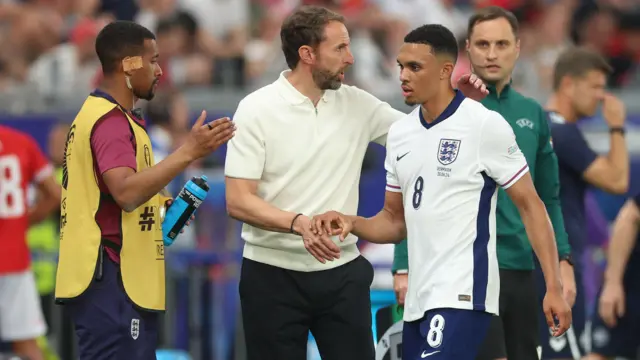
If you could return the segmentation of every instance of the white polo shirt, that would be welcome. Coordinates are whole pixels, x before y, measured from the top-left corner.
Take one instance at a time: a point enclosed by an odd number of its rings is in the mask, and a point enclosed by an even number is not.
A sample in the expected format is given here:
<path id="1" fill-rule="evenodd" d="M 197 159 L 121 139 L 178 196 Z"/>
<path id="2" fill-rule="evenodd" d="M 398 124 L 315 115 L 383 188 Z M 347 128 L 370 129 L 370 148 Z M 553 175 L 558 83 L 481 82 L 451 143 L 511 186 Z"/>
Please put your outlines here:
<path id="1" fill-rule="evenodd" d="M 333 210 L 352 215 L 357 214 L 359 182 L 363 159 L 369 143 L 374 141 L 383 145 L 386 141 L 386 135 L 392 123 L 406 115 L 359 88 L 343 85 L 337 90 L 326 90 L 316 108 L 309 99 L 293 87 L 285 77 L 290 71 L 284 71 L 278 80 L 248 95 L 239 104 L 233 120 L 237 127 L 235 136 L 228 144 L 225 171 L 227 177 L 258 180 L 258 196 L 279 209 L 312 216 Z M 335 237 L 333 241 L 341 247 L 341 255 L 339 259 L 322 264 L 309 254 L 304 246 L 301 236 L 268 231 L 244 223 L 241 236 L 245 240 L 244 257 L 256 261 L 287 269 L 299 271 L 318 271 L 337 267 L 356 258 L 359 254 L 356 244 L 356 237 L 351 235 L 342 243 Z"/>
<path id="2" fill-rule="evenodd" d="M 498 315 L 499 275 L 496 248 L 496 215 L 497 185 L 505 189 L 512 185 L 528 172 L 527 160 L 519 149 L 512 128 L 501 115 L 484 107 L 478 102 L 465 98 L 459 91 L 451 103 L 438 118 L 431 123 L 424 121 L 419 107 L 392 126 L 389 132 L 385 165 L 387 172 L 387 191 L 402 192 L 408 241 L 409 283 L 405 301 L 404 321 L 413 321 L 422 318 L 427 310 L 442 308 L 452 308 L 484 311 Z"/>

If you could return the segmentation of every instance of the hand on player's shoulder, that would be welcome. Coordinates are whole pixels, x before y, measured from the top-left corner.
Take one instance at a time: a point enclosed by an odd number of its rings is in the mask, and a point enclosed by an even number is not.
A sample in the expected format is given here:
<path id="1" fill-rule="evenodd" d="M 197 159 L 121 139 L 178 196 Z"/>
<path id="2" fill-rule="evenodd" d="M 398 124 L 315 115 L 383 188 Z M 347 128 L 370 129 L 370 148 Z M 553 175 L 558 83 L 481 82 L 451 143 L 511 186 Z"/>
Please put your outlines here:
<path id="1" fill-rule="evenodd" d="M 457 83 L 457 87 L 465 96 L 474 100 L 479 101 L 483 99 L 487 96 L 489 92 L 486 86 L 482 80 L 473 73 L 469 73 L 462 76 L 458 79 Z"/>
<path id="2" fill-rule="evenodd" d="M 203 111 L 195 123 L 190 132 L 189 137 L 185 144 L 190 154 L 194 160 L 207 155 L 216 150 L 222 145 L 229 141 L 234 135 L 236 128 L 232 121 L 227 117 L 221 118 L 205 124 L 206 116 L 206 111 Z"/>

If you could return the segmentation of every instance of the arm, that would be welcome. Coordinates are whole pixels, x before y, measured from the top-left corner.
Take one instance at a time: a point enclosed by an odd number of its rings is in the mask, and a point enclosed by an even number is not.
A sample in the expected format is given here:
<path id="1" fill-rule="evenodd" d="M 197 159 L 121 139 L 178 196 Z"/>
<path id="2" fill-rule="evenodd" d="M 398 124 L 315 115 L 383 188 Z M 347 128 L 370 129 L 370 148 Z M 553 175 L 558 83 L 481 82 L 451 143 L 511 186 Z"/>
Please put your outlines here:
<path id="1" fill-rule="evenodd" d="M 481 167 L 492 179 L 505 190 L 519 211 L 530 241 L 534 250 L 540 261 L 544 274 L 547 286 L 556 290 L 560 290 L 560 280 L 558 266 L 558 257 L 552 228 L 543 203 L 538 196 L 531 177 L 526 160 L 518 146 L 513 130 L 503 117 L 495 112 L 491 112 L 483 124 L 480 142 L 479 156 Z"/>
<path id="2" fill-rule="evenodd" d="M 539 260 L 544 275 L 547 291 L 556 291 L 561 292 L 561 284 L 558 265 L 558 253 L 555 242 L 553 230 L 551 223 L 547 215 L 544 204 L 539 197 L 533 184 L 530 174 L 526 174 L 506 190 L 506 192 L 518 209 L 520 214 L 533 249 Z"/>
<path id="3" fill-rule="evenodd" d="M 575 124 L 566 124 L 563 119 L 552 116 L 551 119 L 554 123 L 552 127 L 553 147 L 560 163 L 580 175 L 590 184 L 610 193 L 617 194 L 625 194 L 628 188 L 629 174 L 629 160 L 624 138 L 620 133 L 615 132 L 610 135 L 610 150 L 607 156 L 598 156 L 589 146 L 580 131 Z"/>
<path id="4" fill-rule="evenodd" d="M 37 184 L 38 190 L 38 199 L 35 205 L 29 209 L 29 222 L 31 225 L 36 224 L 46 219 L 60 207 L 61 197 L 61 187 L 55 179 L 53 175 L 49 175 Z"/>
<path id="5" fill-rule="evenodd" d="M 623 133 L 616 131 L 610 133 L 610 148 L 609 153 L 605 156 L 598 157 L 583 173 L 584 178 L 591 184 L 608 192 L 616 194 L 623 194 L 627 192 L 629 183 L 629 157 Z M 624 104 L 618 99 L 611 95 L 607 94 L 603 102 L 603 118 L 610 128 L 616 128 L 620 129 L 624 126 L 626 113 Z"/>
<path id="6" fill-rule="evenodd" d="M 258 196 L 258 186 L 263 173 L 266 156 L 263 132 L 257 116 L 254 115 L 252 105 L 243 100 L 238 106 L 233 120 L 238 129 L 237 134 L 228 144 L 225 163 L 225 178 L 227 211 L 230 216 L 240 221 L 265 230 L 286 233 L 291 232 L 292 222 L 297 213 L 282 210 L 270 204 Z M 296 221 L 294 231 L 302 233 L 301 225 L 303 221 Z"/>
<path id="7" fill-rule="evenodd" d="M 377 214 L 371 218 L 367 218 L 356 216 L 347 216 L 353 225 L 352 233 L 357 236 L 370 242 L 382 244 L 387 243 L 398 243 L 406 238 L 406 227 L 405 223 L 402 193 L 398 192 L 386 191 L 383 209 Z"/>
<path id="8" fill-rule="evenodd" d="M 394 255 L 392 267 L 392 273 L 396 274 L 397 273 L 408 272 L 409 267 L 408 266 L 408 253 L 407 240 L 405 239 L 399 243 L 394 246 Z"/>
<path id="9" fill-rule="evenodd" d="M 610 327 L 615 327 L 619 319 L 624 316 L 626 309 L 626 299 L 624 286 L 623 282 L 625 270 L 630 254 L 635 244 L 638 233 L 640 218 L 640 212 L 638 208 L 638 203 L 640 203 L 640 196 L 628 201 L 621 210 L 616 219 L 611 238 L 607 255 L 607 265 L 604 276 L 604 282 L 601 294 L 598 303 L 598 311 L 605 324 Z"/>
<path id="10" fill-rule="evenodd" d="M 121 115 L 103 120 L 94 130 L 92 138 L 92 149 L 97 161 L 97 170 L 102 176 L 104 182 L 116 202 L 124 211 L 131 212 L 160 192 L 193 161 L 213 151 L 233 136 L 233 127 L 228 119 L 218 119 L 212 123 L 212 130 L 203 124 L 207 113 L 203 112 L 196 122 L 191 131 L 189 138 L 184 145 L 156 165 L 137 172 L 135 171 L 136 165 L 135 153 L 130 138 L 130 131 L 127 120 Z"/>
<path id="11" fill-rule="evenodd" d="M 351 232 L 360 238 L 375 243 L 398 243 L 406 238 L 406 228 L 404 216 L 404 207 L 401 186 L 395 170 L 397 161 L 393 149 L 393 140 L 390 140 L 386 147 L 387 148 L 384 166 L 386 171 L 386 189 L 384 205 L 382 210 L 376 215 L 370 218 L 366 218 L 355 216 L 348 216 L 353 228 Z"/>
<path id="12" fill-rule="evenodd" d="M 637 199 L 628 201 L 621 210 L 615 221 L 607 254 L 607 265 L 604 276 L 605 283 L 615 283 L 622 284 L 624 274 L 626 265 L 637 238 L 640 222 L 640 211 L 638 205 L 640 201 L 640 196 Z"/>
<path id="13" fill-rule="evenodd" d="M 233 218 L 259 228 L 270 231 L 285 233 L 290 233 L 293 219 L 296 217 L 297 213 L 281 210 L 262 199 L 257 194 L 258 180 L 235 178 L 227 176 L 225 179 L 227 206 L 227 212 Z M 302 233 L 303 229 L 301 227 L 302 221 L 297 221 L 293 226 L 293 230 L 298 233 Z M 226 158 L 229 159 L 229 151 Z"/>
<path id="14" fill-rule="evenodd" d="M 605 156 L 598 156 L 593 162 L 583 173 L 584 179 L 592 185 L 612 194 L 626 194 L 629 184 L 629 158 L 624 137 L 620 132 L 613 132 L 610 136 L 610 148 L 609 153 Z"/>
<path id="15" fill-rule="evenodd" d="M 382 101 L 365 91 L 360 89 L 354 88 L 354 91 L 358 91 L 360 107 L 361 109 L 371 112 L 364 118 L 367 123 L 365 128 L 368 128 L 370 133 L 369 141 L 377 143 L 384 146 L 386 145 L 387 135 L 392 124 L 407 114 L 394 109 L 387 103 Z"/>
<path id="16" fill-rule="evenodd" d="M 539 145 L 536 160 L 536 175 L 534 181 L 535 187 L 541 199 L 545 205 L 553 226 L 558 252 L 560 256 L 570 255 L 571 249 L 565 228 L 559 196 L 560 186 L 558 167 L 558 161 L 551 144 L 550 131 L 548 123 L 544 112 L 540 108 L 540 130 Z"/>
<path id="17" fill-rule="evenodd" d="M 25 145 L 29 150 L 31 178 L 28 181 L 36 184 L 38 194 L 36 202 L 28 211 L 28 218 L 31 225 L 36 224 L 46 219 L 60 207 L 61 197 L 61 189 L 55 178 L 53 168 L 46 157 L 42 152 L 34 139 L 28 137 Z"/>
<path id="18" fill-rule="evenodd" d="M 102 174 L 105 183 L 114 199 L 123 210 L 127 212 L 131 212 L 160 192 L 194 160 L 184 149 L 179 149 L 173 153 L 156 165 L 138 172 L 130 167 L 116 167 L 108 170 Z"/>

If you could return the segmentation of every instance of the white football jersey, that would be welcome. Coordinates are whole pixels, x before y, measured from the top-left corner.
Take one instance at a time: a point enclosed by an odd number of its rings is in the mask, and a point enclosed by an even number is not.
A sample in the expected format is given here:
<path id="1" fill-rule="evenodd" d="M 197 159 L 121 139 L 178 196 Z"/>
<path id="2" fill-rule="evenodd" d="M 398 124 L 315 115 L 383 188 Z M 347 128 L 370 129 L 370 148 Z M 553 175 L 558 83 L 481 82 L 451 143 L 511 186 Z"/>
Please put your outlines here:
<path id="1" fill-rule="evenodd" d="M 422 318 L 426 311 L 439 308 L 453 308 L 475 310 L 498 314 L 499 294 L 499 276 L 496 249 L 496 225 L 495 214 L 498 185 L 506 189 L 528 172 L 527 163 L 517 144 L 512 128 L 502 116 L 457 92 L 456 97 L 439 118 L 428 124 L 423 119 L 420 106 L 392 126 L 388 135 L 385 165 L 387 173 L 387 191 L 402 192 L 408 242 L 409 268 L 409 284 L 405 302 L 404 321 L 413 321 Z"/>

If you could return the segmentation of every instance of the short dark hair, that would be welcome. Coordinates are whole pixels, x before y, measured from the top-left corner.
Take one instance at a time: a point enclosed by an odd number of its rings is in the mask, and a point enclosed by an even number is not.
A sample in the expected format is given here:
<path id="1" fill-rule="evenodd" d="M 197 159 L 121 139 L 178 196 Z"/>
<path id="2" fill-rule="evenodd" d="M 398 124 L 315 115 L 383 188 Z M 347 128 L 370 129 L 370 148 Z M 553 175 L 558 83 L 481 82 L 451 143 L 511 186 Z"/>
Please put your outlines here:
<path id="1" fill-rule="evenodd" d="M 419 27 L 411 31 L 405 36 L 404 41 L 406 43 L 429 45 L 435 55 L 444 54 L 450 56 L 453 60 L 455 64 L 458 54 L 458 46 L 457 41 L 453 33 L 447 27 L 437 24 L 428 24 Z"/>
<path id="2" fill-rule="evenodd" d="M 334 21 L 344 23 L 345 20 L 343 16 L 328 9 L 316 6 L 304 6 L 299 8 L 288 16 L 282 24 L 280 34 L 283 54 L 289 68 L 294 69 L 298 64 L 300 60 L 299 53 L 299 48 L 305 45 L 310 46 L 314 48 L 325 39 L 325 26 Z"/>
<path id="3" fill-rule="evenodd" d="M 583 77 L 589 72 L 594 70 L 599 71 L 607 75 L 611 74 L 613 69 L 606 59 L 602 55 L 595 51 L 582 47 L 573 47 L 562 52 L 556 61 L 554 68 L 553 81 L 553 89 L 558 90 L 563 78 L 567 76 L 575 78 Z"/>
<path id="4" fill-rule="evenodd" d="M 474 29 L 476 25 L 483 22 L 490 21 L 503 18 L 508 22 L 516 38 L 518 37 L 519 27 L 519 23 L 516 17 L 512 12 L 500 7 L 496 6 L 490 6 L 479 9 L 469 18 L 467 32 L 467 38 L 470 39 Z"/>
<path id="5" fill-rule="evenodd" d="M 115 72 L 118 68 L 118 64 L 124 57 L 141 55 L 144 51 L 144 40 L 155 40 L 155 35 L 149 30 L 143 26 L 131 21 L 116 21 L 107 25 L 101 30 L 96 39 L 95 47 L 97 55 L 101 63 L 103 74 L 109 74 Z"/>

